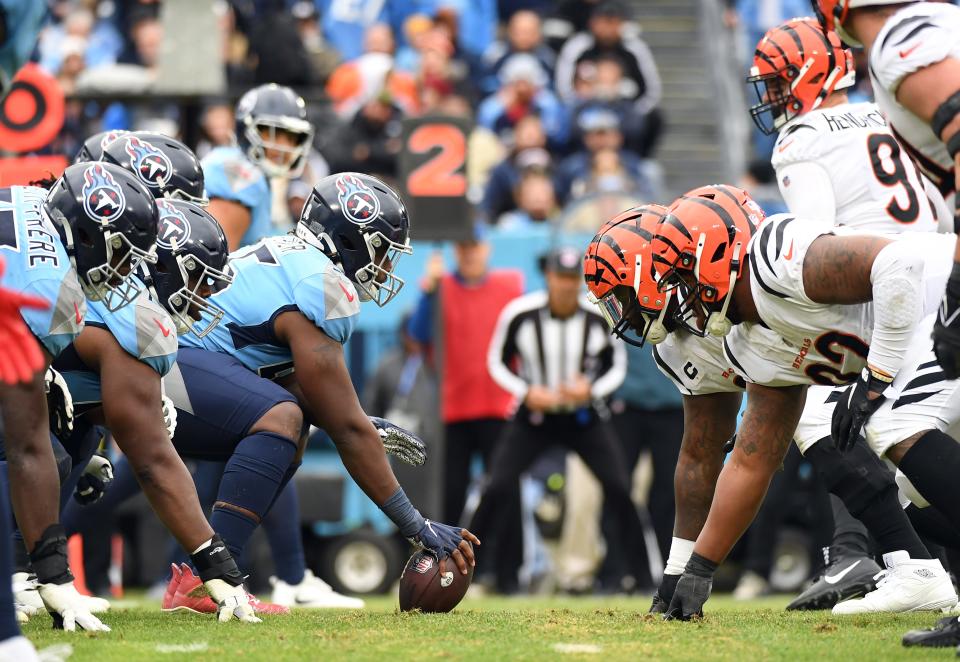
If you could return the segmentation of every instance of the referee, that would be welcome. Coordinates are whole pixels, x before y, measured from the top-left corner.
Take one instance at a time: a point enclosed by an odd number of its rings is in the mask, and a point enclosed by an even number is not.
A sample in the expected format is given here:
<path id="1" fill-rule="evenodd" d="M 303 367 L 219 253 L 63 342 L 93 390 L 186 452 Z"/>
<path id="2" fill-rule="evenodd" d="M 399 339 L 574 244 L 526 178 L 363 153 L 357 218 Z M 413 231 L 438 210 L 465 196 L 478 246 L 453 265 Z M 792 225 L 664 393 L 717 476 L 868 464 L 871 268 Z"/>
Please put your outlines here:
<path id="1" fill-rule="evenodd" d="M 556 445 L 577 453 L 601 483 L 605 499 L 615 516 L 620 540 L 607 543 L 623 545 L 637 586 L 652 586 L 643 537 L 643 526 L 630 497 L 630 482 L 622 451 L 611 430 L 604 401 L 625 378 L 627 359 L 623 346 L 612 342 L 604 319 L 580 296 L 581 276 L 581 252 L 568 246 L 553 250 L 542 259 L 547 289 L 519 297 L 506 306 L 498 319 L 488 353 L 488 366 L 492 377 L 520 403 L 494 452 L 486 486 L 469 529 L 488 533 L 497 526 L 497 508 L 521 475 L 541 454 Z"/>

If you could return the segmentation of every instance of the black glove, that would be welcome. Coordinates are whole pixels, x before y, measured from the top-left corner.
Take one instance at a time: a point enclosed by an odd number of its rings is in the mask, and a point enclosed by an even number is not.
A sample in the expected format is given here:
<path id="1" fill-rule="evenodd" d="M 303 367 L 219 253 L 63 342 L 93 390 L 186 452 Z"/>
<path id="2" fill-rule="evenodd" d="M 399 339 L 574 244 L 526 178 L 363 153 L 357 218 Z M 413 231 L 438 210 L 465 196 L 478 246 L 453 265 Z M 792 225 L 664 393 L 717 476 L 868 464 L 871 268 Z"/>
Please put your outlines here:
<path id="1" fill-rule="evenodd" d="M 857 381 L 843 392 L 835 407 L 832 419 L 831 433 L 836 448 L 843 453 L 850 450 L 861 436 L 861 430 L 872 414 L 882 405 L 886 398 L 880 394 L 889 385 L 889 381 L 883 380 L 876 376 L 866 367 Z M 878 394 L 874 399 L 869 398 L 869 394 Z"/>
<path id="2" fill-rule="evenodd" d="M 672 575 L 664 574 L 655 594 L 650 608 L 647 613 L 654 614 L 662 614 L 666 612 L 672 599 L 681 575 Z"/>
<path id="3" fill-rule="evenodd" d="M 448 525 L 426 519 L 416 535 L 409 539 L 412 544 L 427 551 L 439 560 L 451 554 L 458 549 L 460 543 L 463 539 L 462 533 L 463 528 Z"/>
<path id="4" fill-rule="evenodd" d="M 697 554 L 693 553 L 686 567 L 677 584 L 672 598 L 663 619 L 670 620 L 676 619 L 687 621 L 693 618 L 703 618 L 703 605 L 709 598 L 712 588 L 712 578 L 718 564 Z"/>
<path id="5" fill-rule="evenodd" d="M 947 379 L 955 379 L 960 378 L 960 263 L 955 263 L 949 277 L 944 295 L 937 313 L 937 317 L 932 334 L 934 351 L 938 364 L 944 372 Z"/>
<path id="6" fill-rule="evenodd" d="M 73 497 L 82 505 L 89 505 L 100 500 L 114 479 L 113 467 L 109 459 L 98 453 L 93 455 L 77 483 Z"/>

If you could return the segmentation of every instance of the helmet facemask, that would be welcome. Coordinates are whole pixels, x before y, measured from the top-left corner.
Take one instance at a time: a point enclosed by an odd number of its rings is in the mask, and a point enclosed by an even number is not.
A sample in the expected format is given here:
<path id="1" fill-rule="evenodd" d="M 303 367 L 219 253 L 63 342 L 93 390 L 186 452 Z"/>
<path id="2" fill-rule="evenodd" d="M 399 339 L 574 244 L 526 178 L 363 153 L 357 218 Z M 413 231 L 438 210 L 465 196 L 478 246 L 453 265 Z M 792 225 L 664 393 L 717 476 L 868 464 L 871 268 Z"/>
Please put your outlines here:
<path id="1" fill-rule="evenodd" d="M 381 307 L 385 305 L 397 295 L 405 283 L 403 279 L 393 273 L 401 256 L 405 254 L 412 254 L 412 249 L 409 245 L 409 238 L 405 244 L 400 244 L 389 239 L 380 231 L 368 234 L 362 233 L 371 260 L 365 265 L 356 270 L 351 279 L 355 286 L 362 301 L 372 301 Z"/>
<path id="2" fill-rule="evenodd" d="M 744 247 L 742 242 L 737 242 L 733 248 L 726 293 L 721 299 L 718 288 L 700 280 L 700 266 L 706 236 L 701 233 L 695 254 L 688 251 L 681 252 L 673 263 L 668 266 L 660 280 L 659 286 L 664 293 L 675 290 L 678 294 L 674 319 L 683 328 L 691 334 L 701 337 L 727 335 L 733 326 L 727 315 L 734 287 L 739 277 L 741 266 L 741 256 Z"/>
<path id="3" fill-rule="evenodd" d="M 796 81 L 800 78 L 795 67 L 791 66 L 784 70 L 762 75 L 755 66 L 751 70 L 751 75 L 746 81 L 752 85 L 759 101 L 750 108 L 751 117 L 759 130 L 767 136 L 776 133 L 787 123 L 801 114 L 804 105 L 792 93 L 793 88 L 790 81 Z"/>
<path id="4" fill-rule="evenodd" d="M 640 280 L 643 272 L 642 255 L 638 252 L 635 256 L 634 282 L 632 288 L 622 285 L 613 288 L 604 296 L 597 298 L 592 292 L 588 292 L 588 299 L 598 307 L 600 313 L 611 329 L 611 334 L 629 344 L 638 347 L 643 347 L 648 340 L 655 345 L 664 341 L 669 333 L 674 330 L 671 317 L 667 314 L 671 305 L 672 293 L 668 292 L 655 301 L 645 301 L 641 303 L 637 295 L 641 284 Z M 628 330 L 634 332 L 635 338 L 626 334 Z"/>
<path id="5" fill-rule="evenodd" d="M 95 245 L 95 239 L 85 235 L 75 238 L 70 223 L 63 219 L 55 223 L 63 230 L 66 248 L 78 276 L 79 281 L 87 299 L 102 302 L 109 312 L 115 312 L 136 299 L 144 289 L 135 275 L 142 263 L 155 264 L 157 259 L 155 244 L 145 251 L 133 245 L 123 233 L 111 231 L 107 226 L 102 227 L 103 248 L 101 252 Z M 104 256 L 103 261 L 88 268 L 86 261 L 99 259 L 100 254 Z M 53 218 L 60 212 L 54 211 Z"/>
<path id="6" fill-rule="evenodd" d="M 233 282 L 232 276 L 211 266 L 189 253 L 178 253 L 175 244 L 172 253 L 179 273 L 171 277 L 177 279 L 182 285 L 168 295 L 163 301 L 159 295 L 157 297 L 172 316 L 176 324 L 178 334 L 192 333 L 199 338 L 205 337 L 217 326 L 225 314 L 224 310 L 209 300 L 209 296 L 224 289 Z"/>
<path id="7" fill-rule="evenodd" d="M 284 116 L 259 115 L 255 118 L 249 116 L 244 123 L 244 136 L 249 145 L 246 151 L 247 156 L 270 177 L 280 177 L 292 179 L 300 176 L 304 170 L 313 138 L 313 127 L 307 120 Z M 294 137 L 296 143 L 292 147 L 277 140 L 278 132 L 284 132 Z M 268 150 L 283 155 L 283 163 L 278 163 L 268 158 Z M 266 133 L 267 137 L 262 136 L 261 129 Z"/>

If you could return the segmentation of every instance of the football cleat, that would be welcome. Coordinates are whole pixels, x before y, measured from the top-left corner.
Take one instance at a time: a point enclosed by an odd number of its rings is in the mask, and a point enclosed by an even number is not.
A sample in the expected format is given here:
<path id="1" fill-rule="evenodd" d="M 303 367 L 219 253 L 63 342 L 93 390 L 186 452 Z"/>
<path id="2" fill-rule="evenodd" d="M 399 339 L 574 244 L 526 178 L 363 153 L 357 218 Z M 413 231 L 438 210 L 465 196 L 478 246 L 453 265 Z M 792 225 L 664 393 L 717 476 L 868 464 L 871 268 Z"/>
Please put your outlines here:
<path id="1" fill-rule="evenodd" d="M 895 613 L 953 608 L 957 603 L 957 594 L 949 577 L 938 559 L 925 560 L 911 559 L 904 550 L 884 554 L 884 562 L 887 569 L 878 573 L 876 589 L 868 593 L 862 598 L 849 600 L 836 604 L 831 612 L 835 615 L 843 615 L 880 612 Z"/>
<path id="2" fill-rule="evenodd" d="M 830 559 L 822 575 L 787 606 L 786 610 L 819 610 L 830 609 L 839 602 L 863 596 L 876 588 L 874 576 L 882 571 L 872 558 L 864 556 L 854 556 L 831 558 L 825 547 L 825 555 Z"/>
<path id="3" fill-rule="evenodd" d="M 940 619 L 934 627 L 926 630 L 913 630 L 906 633 L 903 637 L 902 642 L 903 646 L 944 647 L 960 646 L 960 620 L 955 616 L 951 616 Z"/>
<path id="4" fill-rule="evenodd" d="M 273 603 L 287 607 L 363 609 L 366 603 L 361 599 L 342 595 L 336 592 L 325 582 L 307 569 L 301 582 L 297 584 L 289 584 L 275 577 L 270 577 L 270 582 L 273 587 L 271 599 Z"/>
<path id="5" fill-rule="evenodd" d="M 166 594 L 165 593 L 162 609 L 167 612 L 184 611 L 205 614 L 214 614 L 218 612 L 217 605 L 208 593 L 200 578 L 194 574 L 191 568 L 185 564 L 181 564 L 178 575 L 175 570 Z M 279 615 L 289 613 L 289 608 L 284 606 L 260 601 L 254 596 L 248 593 L 248 599 L 255 612 L 259 614 Z M 174 582 L 178 582 L 172 590 L 172 598 L 167 599 L 167 595 L 171 593 L 171 586 Z"/>
<path id="6" fill-rule="evenodd" d="M 166 587 L 161 603 L 161 609 L 164 611 L 172 611 L 176 592 L 181 580 L 183 572 L 178 564 L 171 563 L 171 578 Z"/>

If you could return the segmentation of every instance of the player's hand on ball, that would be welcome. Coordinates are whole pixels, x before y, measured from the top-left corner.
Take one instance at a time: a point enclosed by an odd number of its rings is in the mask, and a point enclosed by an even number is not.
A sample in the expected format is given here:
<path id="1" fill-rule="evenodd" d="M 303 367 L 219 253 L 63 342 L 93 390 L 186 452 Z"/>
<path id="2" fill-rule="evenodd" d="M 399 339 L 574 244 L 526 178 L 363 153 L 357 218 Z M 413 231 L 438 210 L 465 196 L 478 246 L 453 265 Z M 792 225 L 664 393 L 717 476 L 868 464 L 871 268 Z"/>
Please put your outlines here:
<path id="1" fill-rule="evenodd" d="M 393 455 L 404 462 L 413 466 L 422 466 L 427 459 L 425 443 L 416 435 L 384 419 L 372 416 L 368 418 L 377 430 L 386 453 Z"/>
<path id="2" fill-rule="evenodd" d="M 712 589 L 712 577 L 700 577 L 685 571 L 677 583 L 675 591 L 664 616 L 665 621 L 676 619 L 686 621 L 692 618 L 703 618 L 703 606 L 709 597 Z"/>
<path id="3" fill-rule="evenodd" d="M 468 567 L 475 566 L 475 557 L 471 543 L 478 546 L 481 542 L 473 533 L 461 527 L 452 526 L 429 520 L 425 520 L 419 532 L 409 541 L 414 545 L 425 550 L 435 556 L 439 561 L 450 555 L 463 575 L 468 574 Z"/>
<path id="4" fill-rule="evenodd" d="M 104 611 L 110 606 L 106 600 L 84 596 L 78 593 L 72 581 L 64 584 L 39 584 L 38 592 L 53 620 L 55 629 L 62 629 L 68 631 L 74 631 L 78 628 L 87 631 L 98 631 L 109 632 L 110 628 L 93 615 L 92 610 Z M 106 603 L 103 607 L 99 602 Z"/>
<path id="5" fill-rule="evenodd" d="M 94 454 L 89 461 L 75 488 L 74 497 L 81 505 L 88 505 L 100 501 L 114 479 L 113 468 L 109 458 L 99 454 Z"/>

